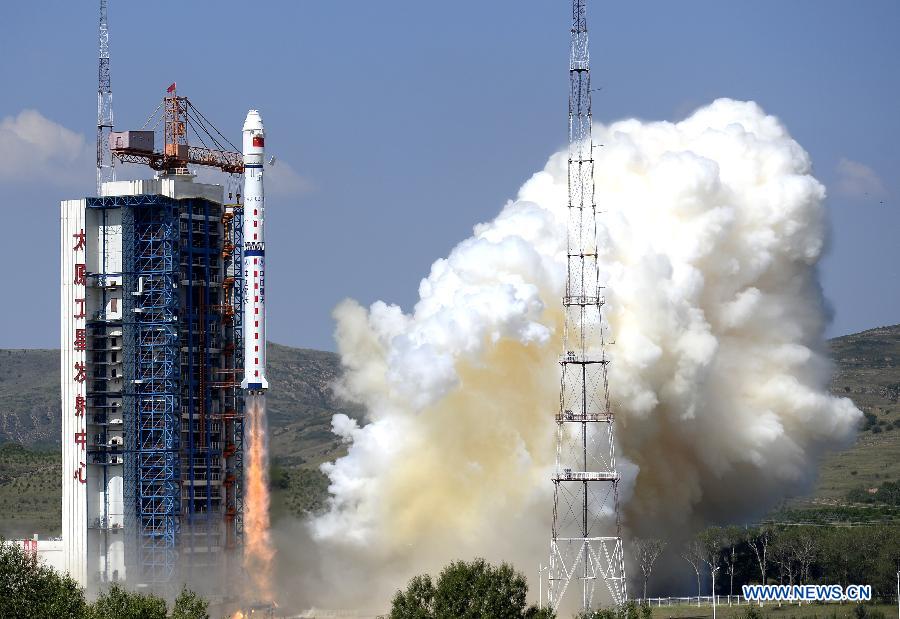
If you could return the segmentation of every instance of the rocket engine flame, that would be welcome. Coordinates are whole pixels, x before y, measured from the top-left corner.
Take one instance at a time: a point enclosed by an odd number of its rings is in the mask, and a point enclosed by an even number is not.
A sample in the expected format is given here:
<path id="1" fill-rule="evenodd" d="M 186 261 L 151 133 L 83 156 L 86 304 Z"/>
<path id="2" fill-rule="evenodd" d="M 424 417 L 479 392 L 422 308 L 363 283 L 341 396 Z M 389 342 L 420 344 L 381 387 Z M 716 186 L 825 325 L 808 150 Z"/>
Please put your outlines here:
<path id="1" fill-rule="evenodd" d="M 245 599 L 271 601 L 273 596 L 272 568 L 275 552 L 271 541 L 269 512 L 270 500 L 268 481 L 268 471 L 269 461 L 268 452 L 265 395 L 248 395 L 246 401 L 246 425 L 245 434 L 247 441 L 246 461 L 245 465 L 246 479 L 244 527 L 244 567 L 253 586 L 245 595 Z"/>
<path id="2" fill-rule="evenodd" d="M 849 399 L 832 397 L 827 391 L 831 370 L 823 340 L 826 314 L 816 271 L 826 240 L 825 188 L 812 176 L 810 158 L 780 122 L 754 103 L 720 99 L 678 123 L 628 120 L 594 128 L 601 278 L 607 287 L 604 314 L 612 337 L 610 387 L 615 412 L 625 534 L 677 535 L 711 522 L 747 521 L 764 513 L 784 498 L 810 489 L 822 453 L 851 441 L 860 413 Z M 366 406 L 367 420 L 362 426 L 342 414 L 333 417 L 333 431 L 350 444 L 347 455 L 322 467 L 330 479 L 329 511 L 310 522 L 323 556 L 353 556 L 355 570 L 368 559 L 385 582 L 370 581 L 370 595 L 388 596 L 408 575 L 438 568 L 453 559 L 476 556 L 515 562 L 527 573 L 547 556 L 551 510 L 554 416 L 557 412 L 566 242 L 566 153 L 559 152 L 526 183 L 493 221 L 480 225 L 445 258 L 437 260 L 419 287 L 420 298 L 411 314 L 379 300 L 367 310 L 350 300 L 335 308 L 338 347 L 346 370 L 339 393 Z"/>

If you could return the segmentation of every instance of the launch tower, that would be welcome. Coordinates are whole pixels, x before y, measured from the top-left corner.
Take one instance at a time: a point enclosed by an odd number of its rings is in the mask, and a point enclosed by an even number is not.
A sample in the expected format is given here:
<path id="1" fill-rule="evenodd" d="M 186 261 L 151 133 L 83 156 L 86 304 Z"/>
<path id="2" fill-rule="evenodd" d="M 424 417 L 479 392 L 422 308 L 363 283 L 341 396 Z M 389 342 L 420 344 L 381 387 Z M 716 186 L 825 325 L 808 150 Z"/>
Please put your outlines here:
<path id="1" fill-rule="evenodd" d="M 619 474 L 615 462 L 614 415 L 610 407 L 604 334 L 601 318 L 602 297 L 600 293 L 593 154 L 590 72 L 585 0 L 572 0 L 569 111 L 567 264 L 567 277 L 563 303 L 565 314 L 564 353 L 560 360 L 562 371 L 559 411 L 556 416 L 557 432 L 553 514 L 549 582 L 549 603 L 556 610 L 567 595 L 581 594 L 580 607 L 588 610 L 599 604 L 598 585 L 607 590 L 611 603 L 618 605 L 627 600 L 622 539 L 619 532 L 618 495 Z"/>
<path id="2" fill-rule="evenodd" d="M 162 174 L 155 179 L 103 183 L 102 195 L 61 202 L 61 339 L 63 478 L 63 541 L 66 569 L 81 585 L 92 587 L 121 580 L 163 591 L 188 578 L 211 593 L 224 592 L 229 572 L 240 570 L 242 529 L 243 431 L 243 401 L 238 374 L 243 371 L 241 275 L 241 264 L 233 249 L 241 243 L 240 210 L 223 199 L 223 186 L 195 182 L 191 175 Z"/>
<path id="3" fill-rule="evenodd" d="M 102 159 L 144 164 L 159 172 L 154 179 L 103 182 L 97 196 L 61 202 L 61 273 L 62 475 L 63 552 L 66 571 L 84 587 L 123 580 L 164 592 L 188 579 L 213 597 L 226 597 L 226 585 L 241 571 L 243 535 L 244 400 L 239 377 L 244 374 L 244 331 L 243 208 L 237 192 L 226 193 L 222 185 L 197 182 L 187 165 L 210 166 L 236 176 L 243 173 L 243 157 L 186 98 L 176 95 L 174 83 L 160 105 L 164 148 L 156 151 L 154 130 L 110 132 Z M 189 144 L 189 129 L 203 147 Z"/>

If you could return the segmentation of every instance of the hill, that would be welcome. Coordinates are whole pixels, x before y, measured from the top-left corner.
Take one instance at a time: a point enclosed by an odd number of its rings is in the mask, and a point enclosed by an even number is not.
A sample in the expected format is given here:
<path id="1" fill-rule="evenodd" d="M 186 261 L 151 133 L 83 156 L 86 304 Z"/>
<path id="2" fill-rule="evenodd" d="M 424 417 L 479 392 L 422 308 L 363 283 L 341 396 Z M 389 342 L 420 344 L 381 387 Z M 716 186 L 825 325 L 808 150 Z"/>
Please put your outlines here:
<path id="1" fill-rule="evenodd" d="M 0 443 L 20 443 L 28 448 L 5 444 L 0 450 L 0 534 L 9 535 L 31 530 L 50 535 L 58 532 L 59 488 L 57 483 L 59 432 L 58 374 L 59 352 L 52 350 L 1 350 L 0 355 Z M 269 344 L 268 355 L 271 388 L 267 400 L 272 458 L 273 518 L 322 508 L 328 483 L 317 466 L 344 453 L 345 446 L 330 432 L 330 418 L 337 412 L 359 419 L 363 411 L 337 398 L 331 387 L 341 372 L 339 359 L 334 353 Z M 851 490 L 876 488 L 889 481 L 900 481 L 900 324 L 832 339 L 829 343 L 836 366 L 831 389 L 837 395 L 851 397 L 867 416 L 855 444 L 843 452 L 829 455 L 822 464 L 819 484 L 812 498 L 793 502 L 792 507 L 817 507 L 842 504 Z"/>
<path id="2" fill-rule="evenodd" d="M 330 418 L 339 411 L 358 418 L 361 413 L 359 409 L 338 399 L 330 387 L 340 374 L 340 359 L 335 353 L 291 347 L 268 343 L 268 368 L 271 388 L 267 397 L 267 407 L 273 451 L 288 465 L 317 464 L 333 457 L 341 448 L 340 442 L 330 432 Z M 0 350 L 0 443 L 11 442 L 34 448 L 58 447 L 60 443 L 59 360 L 59 350 Z"/>
<path id="3" fill-rule="evenodd" d="M 30 447 L 55 446 L 60 445 L 60 391 L 59 376 L 60 354 L 58 350 L 0 350 L 0 442 L 16 442 Z"/>
<path id="4" fill-rule="evenodd" d="M 37 532 L 43 535 L 58 535 L 60 526 L 59 449 L 60 441 L 59 350 L 0 350 L 0 535 L 15 536 Z M 336 353 L 296 348 L 269 343 L 267 351 L 270 388 L 267 400 L 273 470 L 273 516 L 291 513 L 295 515 L 321 508 L 326 494 L 327 480 L 317 467 L 323 462 L 342 455 L 346 447 L 329 431 L 332 415 L 340 412 L 359 419 L 362 410 L 335 397 L 331 386 L 340 374 L 340 362 Z"/>
<path id="5" fill-rule="evenodd" d="M 830 389 L 836 395 L 850 397 L 866 416 L 855 443 L 849 449 L 830 455 L 821 465 L 819 482 L 812 501 L 816 503 L 842 502 L 852 488 L 875 488 L 887 481 L 900 481 L 900 379 L 900 325 L 892 325 L 832 339 L 829 343 L 836 370 Z"/>

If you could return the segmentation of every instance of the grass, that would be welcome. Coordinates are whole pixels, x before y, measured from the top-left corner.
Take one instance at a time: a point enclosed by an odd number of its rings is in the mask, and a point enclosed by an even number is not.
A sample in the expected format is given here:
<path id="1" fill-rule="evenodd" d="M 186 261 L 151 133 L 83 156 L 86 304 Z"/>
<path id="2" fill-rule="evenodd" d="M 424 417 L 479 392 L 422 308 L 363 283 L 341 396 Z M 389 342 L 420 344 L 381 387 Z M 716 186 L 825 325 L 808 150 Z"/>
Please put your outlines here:
<path id="1" fill-rule="evenodd" d="M 61 519 L 60 456 L 58 451 L 41 451 L 28 449 L 16 444 L 8 443 L 0 446 L 0 535 L 9 538 L 30 537 L 34 532 L 42 536 L 56 536 L 60 535 Z"/>
<path id="2" fill-rule="evenodd" d="M 854 445 L 845 450 L 828 455 L 821 465 L 819 480 L 811 502 L 815 504 L 842 502 L 851 489 L 859 487 L 869 488 L 878 487 L 883 481 L 900 481 L 900 353 L 900 325 L 893 325 L 833 339 L 829 343 L 836 370 L 831 389 L 835 395 L 850 398 L 868 417 Z"/>
<path id="3" fill-rule="evenodd" d="M 856 619 L 854 603 L 820 603 L 799 605 L 786 603 L 780 604 L 769 603 L 757 607 L 762 617 L 776 619 Z M 712 617 L 712 606 L 706 603 L 699 606 L 695 604 L 680 604 L 669 606 L 652 606 L 653 619 L 683 619 Z M 749 608 L 746 604 L 729 606 L 725 603 L 716 606 L 716 619 L 744 619 Z M 897 614 L 897 605 L 867 604 L 866 609 L 871 613 L 881 612 L 886 617 L 891 617 Z"/>

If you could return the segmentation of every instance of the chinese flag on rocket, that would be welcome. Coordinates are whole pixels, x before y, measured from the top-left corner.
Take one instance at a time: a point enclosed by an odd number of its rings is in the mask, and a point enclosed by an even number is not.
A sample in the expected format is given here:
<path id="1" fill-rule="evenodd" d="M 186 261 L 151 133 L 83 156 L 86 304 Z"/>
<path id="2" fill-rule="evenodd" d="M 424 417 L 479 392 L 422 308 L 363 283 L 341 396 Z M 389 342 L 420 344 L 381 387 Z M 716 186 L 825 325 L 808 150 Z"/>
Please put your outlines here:
<path id="1" fill-rule="evenodd" d="M 173 93 L 176 89 L 176 84 L 174 81 L 167 89 L 167 93 Z"/>

